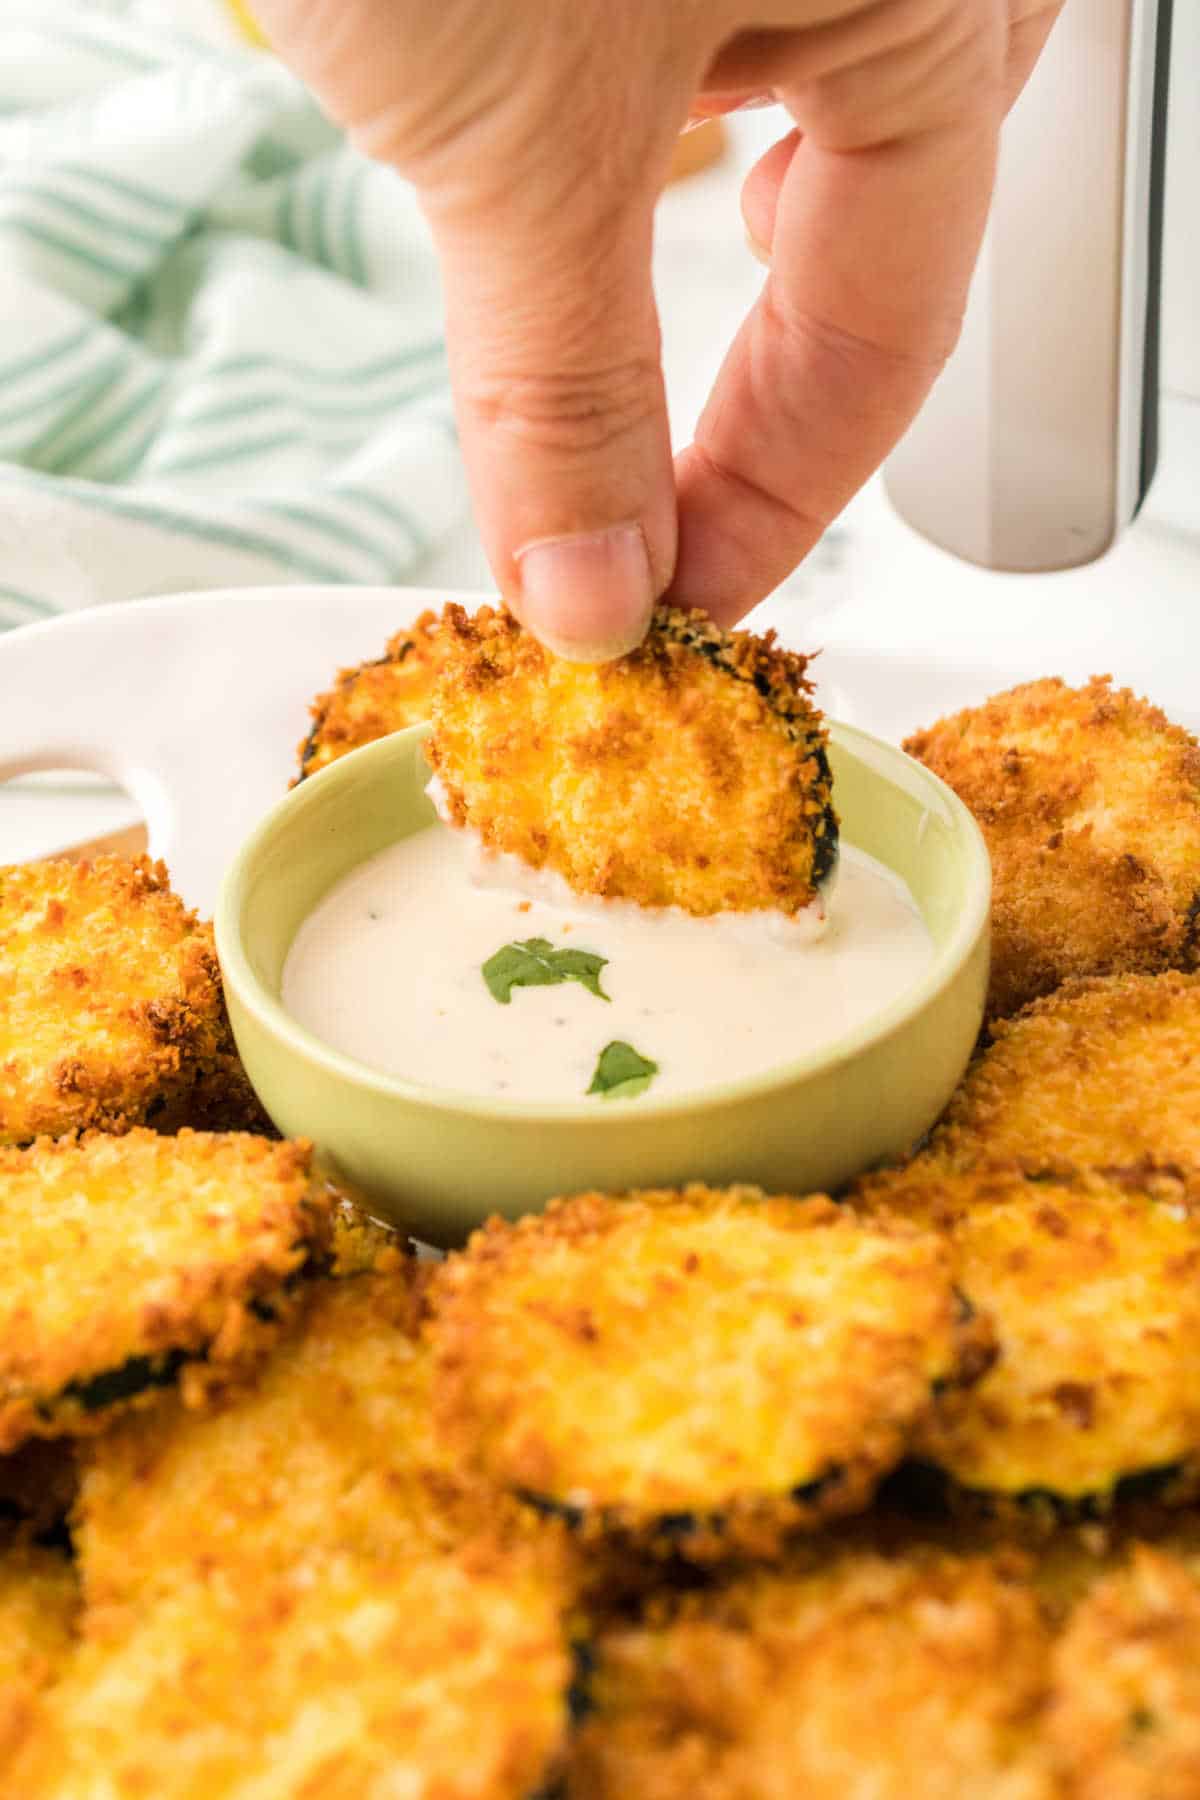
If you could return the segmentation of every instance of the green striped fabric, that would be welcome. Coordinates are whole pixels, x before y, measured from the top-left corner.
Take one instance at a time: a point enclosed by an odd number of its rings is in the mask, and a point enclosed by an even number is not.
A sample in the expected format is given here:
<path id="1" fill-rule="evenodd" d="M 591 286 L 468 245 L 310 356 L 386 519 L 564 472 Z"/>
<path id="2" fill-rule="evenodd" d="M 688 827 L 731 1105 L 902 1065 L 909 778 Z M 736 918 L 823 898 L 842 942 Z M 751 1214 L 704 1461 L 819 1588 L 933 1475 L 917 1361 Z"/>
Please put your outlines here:
<path id="1" fill-rule="evenodd" d="M 193 41 L 172 26 L 164 7 L 139 0 L 4 0 L 0 8 L 0 630 L 90 603 L 197 586 L 298 580 L 392 582 L 406 577 L 463 515 L 466 494 L 452 421 L 435 262 L 413 195 L 395 175 L 356 156 L 277 62 L 256 51 Z"/>

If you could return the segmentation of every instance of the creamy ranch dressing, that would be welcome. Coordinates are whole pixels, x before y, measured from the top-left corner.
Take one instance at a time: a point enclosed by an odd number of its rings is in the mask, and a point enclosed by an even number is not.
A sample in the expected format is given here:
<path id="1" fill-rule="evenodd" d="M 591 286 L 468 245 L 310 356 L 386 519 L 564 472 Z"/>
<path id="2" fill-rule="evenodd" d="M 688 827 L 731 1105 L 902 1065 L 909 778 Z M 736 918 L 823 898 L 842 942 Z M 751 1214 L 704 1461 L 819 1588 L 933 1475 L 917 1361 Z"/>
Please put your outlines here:
<path id="1" fill-rule="evenodd" d="M 436 1088 L 523 1100 L 581 1100 L 605 1045 L 620 1039 L 660 1066 L 647 1091 L 653 1096 L 678 1094 L 762 1071 L 812 1051 L 880 1011 L 914 983 L 932 962 L 932 942 L 905 885 L 873 859 L 842 845 L 834 902 L 821 934 L 781 932 L 775 914 L 705 918 L 564 894 L 532 898 L 480 878 L 469 834 L 436 824 L 383 850 L 336 884 L 302 925 L 285 961 L 281 995 L 287 1011 L 325 1043 L 379 1070 Z M 608 1004 L 577 983 L 512 989 L 509 1005 L 492 998 L 481 967 L 504 944 L 537 937 L 608 958 L 599 978 Z"/>

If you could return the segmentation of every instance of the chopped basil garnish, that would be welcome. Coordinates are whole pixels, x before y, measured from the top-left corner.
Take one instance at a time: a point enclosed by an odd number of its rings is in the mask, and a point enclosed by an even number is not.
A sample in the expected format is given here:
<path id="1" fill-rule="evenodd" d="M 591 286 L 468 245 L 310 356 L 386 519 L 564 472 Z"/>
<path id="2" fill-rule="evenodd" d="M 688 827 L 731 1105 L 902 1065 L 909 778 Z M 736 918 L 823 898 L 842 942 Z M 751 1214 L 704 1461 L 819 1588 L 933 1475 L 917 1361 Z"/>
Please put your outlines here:
<path id="1" fill-rule="evenodd" d="M 604 1001 L 610 1000 L 600 987 L 600 972 L 609 959 L 587 951 L 572 949 L 556 949 L 543 937 L 506 944 L 482 965 L 482 975 L 493 997 L 501 1004 L 510 1004 L 512 988 L 553 985 L 575 980 Z"/>
<path id="2" fill-rule="evenodd" d="M 654 1075 L 659 1072 L 659 1064 L 642 1056 L 626 1042 L 615 1040 L 606 1045 L 600 1054 L 588 1094 L 598 1093 L 607 1098 L 632 1098 L 645 1091 Z"/>

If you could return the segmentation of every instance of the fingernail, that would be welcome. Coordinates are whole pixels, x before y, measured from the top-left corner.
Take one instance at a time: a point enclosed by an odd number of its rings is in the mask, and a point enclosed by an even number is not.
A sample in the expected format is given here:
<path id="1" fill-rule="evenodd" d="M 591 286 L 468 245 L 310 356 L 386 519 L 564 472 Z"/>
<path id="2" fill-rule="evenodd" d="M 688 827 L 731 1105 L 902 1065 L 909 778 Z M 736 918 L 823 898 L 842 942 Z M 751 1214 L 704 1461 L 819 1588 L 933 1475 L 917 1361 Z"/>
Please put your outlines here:
<path id="1" fill-rule="evenodd" d="M 644 536 L 638 524 L 627 524 L 600 531 L 533 540 L 516 553 L 521 585 L 515 608 L 524 626 L 555 654 L 570 660 L 593 663 L 607 661 L 634 649 L 644 639 L 655 601 L 654 585 Z"/>

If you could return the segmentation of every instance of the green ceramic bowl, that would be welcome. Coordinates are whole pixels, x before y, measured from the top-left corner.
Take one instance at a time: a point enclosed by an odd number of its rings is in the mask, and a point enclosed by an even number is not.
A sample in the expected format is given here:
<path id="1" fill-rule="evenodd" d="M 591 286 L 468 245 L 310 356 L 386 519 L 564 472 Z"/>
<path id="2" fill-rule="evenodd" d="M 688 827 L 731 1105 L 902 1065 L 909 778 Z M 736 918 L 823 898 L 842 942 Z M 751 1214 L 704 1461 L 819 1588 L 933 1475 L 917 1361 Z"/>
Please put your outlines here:
<path id="1" fill-rule="evenodd" d="M 880 1160 L 905 1150 L 934 1121 L 961 1075 L 980 1027 L 988 968 L 989 862 L 980 833 L 967 810 L 942 782 L 899 751 L 854 728 L 831 727 L 831 760 L 844 840 L 881 860 L 908 883 L 935 941 L 934 966 L 902 998 L 814 1054 L 688 1097 L 537 1103 L 480 1098 L 383 1075 L 325 1045 L 286 1013 L 279 1000 L 283 963 L 300 924 L 333 883 L 377 850 L 434 822 L 420 727 L 385 738 L 345 757 L 291 791 L 250 836 L 225 877 L 216 915 L 216 937 L 235 1038 L 252 1083 L 281 1132 L 311 1137 L 329 1168 L 369 1197 L 378 1211 L 427 1241 L 453 1245 L 493 1211 L 515 1217 L 561 1192 L 703 1182 L 754 1182 L 770 1190 L 797 1192 L 836 1187 Z"/>

